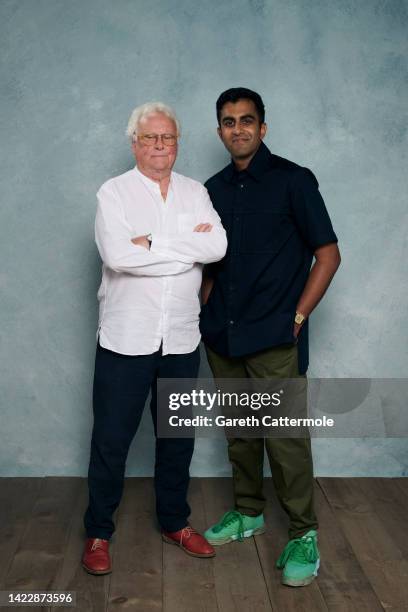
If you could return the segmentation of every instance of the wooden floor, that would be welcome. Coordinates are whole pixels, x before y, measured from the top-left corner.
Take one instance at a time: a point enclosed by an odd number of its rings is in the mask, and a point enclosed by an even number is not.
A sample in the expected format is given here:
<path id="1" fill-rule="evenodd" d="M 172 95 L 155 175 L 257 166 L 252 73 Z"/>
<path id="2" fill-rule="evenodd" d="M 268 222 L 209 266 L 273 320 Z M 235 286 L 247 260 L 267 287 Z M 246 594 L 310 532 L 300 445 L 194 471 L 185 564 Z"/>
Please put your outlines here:
<path id="1" fill-rule="evenodd" d="M 163 544 L 154 519 L 154 500 L 152 480 L 145 478 L 127 478 L 124 496 L 117 517 L 117 530 L 111 544 L 114 568 L 112 575 L 95 577 L 84 572 L 80 564 L 83 541 L 82 517 L 87 501 L 86 480 L 78 478 L 4 478 L 0 480 L 0 590 L 77 591 L 77 610 L 98 612 L 120 610 L 180 612 L 318 611 L 329 610 L 358 612 L 383 610 L 408 611 L 408 479 L 319 478 L 316 482 L 316 506 L 320 522 L 319 541 L 322 564 L 318 579 L 308 587 L 296 589 L 280 585 L 280 572 L 273 566 L 286 542 L 287 519 L 276 502 L 271 481 L 267 480 L 265 486 L 268 502 L 266 511 L 267 531 L 264 535 L 220 547 L 214 560 L 191 558 L 174 546 Z M 193 510 L 191 523 L 202 531 L 231 507 L 231 481 L 227 479 L 192 479 L 189 498 Z M 2 609 L 3 610 L 52 610 L 46 607 Z"/>

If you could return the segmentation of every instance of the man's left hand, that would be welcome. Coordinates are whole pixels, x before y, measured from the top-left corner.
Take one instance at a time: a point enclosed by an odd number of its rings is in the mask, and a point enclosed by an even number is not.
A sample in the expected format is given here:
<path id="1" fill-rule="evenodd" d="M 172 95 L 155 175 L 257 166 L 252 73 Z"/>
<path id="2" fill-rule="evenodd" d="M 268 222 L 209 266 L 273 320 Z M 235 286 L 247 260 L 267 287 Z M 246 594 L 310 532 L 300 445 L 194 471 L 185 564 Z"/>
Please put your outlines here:
<path id="1" fill-rule="evenodd" d="M 148 250 L 150 250 L 150 243 L 148 239 L 147 240 L 147 235 L 143 236 L 141 236 L 131 239 L 131 242 L 136 245 L 142 246 L 144 248 Z"/>
<path id="2" fill-rule="evenodd" d="M 212 224 L 208 223 L 200 223 L 195 227 L 193 231 L 196 232 L 210 232 L 212 229 Z"/>

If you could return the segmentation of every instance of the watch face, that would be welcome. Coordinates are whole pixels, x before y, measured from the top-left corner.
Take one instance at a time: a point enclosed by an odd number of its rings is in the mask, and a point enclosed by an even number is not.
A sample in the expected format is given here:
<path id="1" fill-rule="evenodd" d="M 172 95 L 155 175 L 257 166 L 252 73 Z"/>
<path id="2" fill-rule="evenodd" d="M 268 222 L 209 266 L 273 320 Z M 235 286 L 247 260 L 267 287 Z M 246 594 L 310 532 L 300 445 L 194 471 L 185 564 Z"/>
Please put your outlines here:
<path id="1" fill-rule="evenodd" d="M 301 314 L 297 313 L 295 317 L 295 321 L 297 324 L 301 324 L 304 320 L 305 317 Z"/>

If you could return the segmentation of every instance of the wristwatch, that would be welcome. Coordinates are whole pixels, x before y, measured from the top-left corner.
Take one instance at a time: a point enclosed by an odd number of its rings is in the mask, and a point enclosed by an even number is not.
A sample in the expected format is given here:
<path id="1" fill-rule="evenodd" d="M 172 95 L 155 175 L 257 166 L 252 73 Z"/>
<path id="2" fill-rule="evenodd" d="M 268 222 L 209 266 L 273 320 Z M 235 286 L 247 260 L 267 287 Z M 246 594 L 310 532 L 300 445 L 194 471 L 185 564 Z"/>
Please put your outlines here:
<path id="1" fill-rule="evenodd" d="M 295 323 L 301 325 L 305 321 L 306 317 L 302 313 L 298 312 L 296 312 L 295 321 Z"/>

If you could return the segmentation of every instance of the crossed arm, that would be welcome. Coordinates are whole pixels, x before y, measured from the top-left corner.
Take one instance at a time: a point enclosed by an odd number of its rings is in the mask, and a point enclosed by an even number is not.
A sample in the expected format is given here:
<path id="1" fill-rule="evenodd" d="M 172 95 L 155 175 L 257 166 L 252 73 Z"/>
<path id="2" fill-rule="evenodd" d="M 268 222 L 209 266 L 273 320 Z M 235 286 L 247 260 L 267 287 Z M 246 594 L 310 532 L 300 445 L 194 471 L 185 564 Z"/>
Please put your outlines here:
<path id="1" fill-rule="evenodd" d="M 133 237 L 131 228 L 126 219 L 121 206 L 112 188 L 106 187 L 98 191 L 98 206 L 95 224 L 95 239 L 101 257 L 106 266 L 117 272 L 123 272 L 139 276 L 158 276 L 179 274 L 188 270 L 196 263 L 209 263 L 219 260 L 224 256 L 227 244 L 225 231 L 222 226 L 205 189 L 199 194 L 200 204 L 197 214 L 206 220 L 188 231 L 175 234 L 153 234 L 153 241 L 151 249 L 146 236 Z"/>
<path id="2" fill-rule="evenodd" d="M 131 242 L 136 245 L 141 246 L 149 251 L 151 248 L 151 243 L 149 239 L 148 240 L 148 235 L 144 235 L 131 239 Z M 195 232 L 210 232 L 213 226 L 209 223 L 200 223 L 192 230 Z"/>

